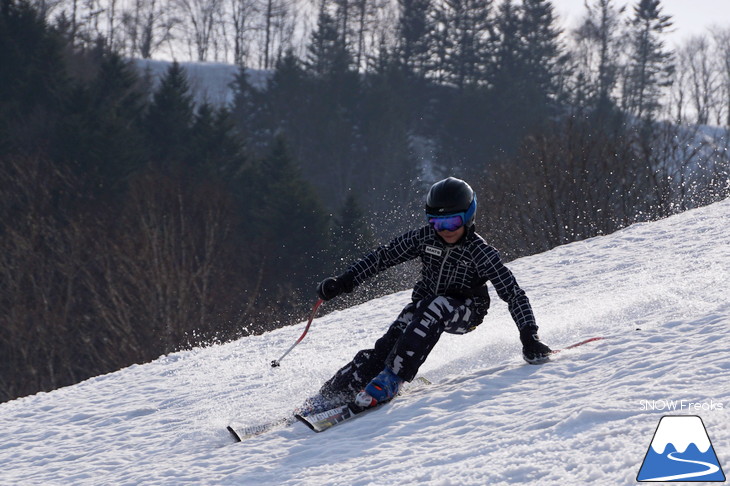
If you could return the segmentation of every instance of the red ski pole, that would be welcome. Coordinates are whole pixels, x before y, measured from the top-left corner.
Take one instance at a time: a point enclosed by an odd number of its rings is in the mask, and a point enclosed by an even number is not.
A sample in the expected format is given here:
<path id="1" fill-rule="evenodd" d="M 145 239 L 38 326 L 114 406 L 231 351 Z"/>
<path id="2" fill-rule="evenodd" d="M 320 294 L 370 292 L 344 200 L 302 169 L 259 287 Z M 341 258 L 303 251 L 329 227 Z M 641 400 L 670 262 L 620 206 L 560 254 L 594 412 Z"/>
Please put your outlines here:
<path id="1" fill-rule="evenodd" d="M 320 306 L 323 302 L 323 299 L 318 299 L 314 305 L 308 322 L 302 334 L 294 344 L 278 359 L 271 362 L 271 367 L 276 367 L 280 366 L 280 361 L 287 355 L 291 352 L 293 348 L 299 344 L 305 337 L 311 325 L 317 311 Z"/>

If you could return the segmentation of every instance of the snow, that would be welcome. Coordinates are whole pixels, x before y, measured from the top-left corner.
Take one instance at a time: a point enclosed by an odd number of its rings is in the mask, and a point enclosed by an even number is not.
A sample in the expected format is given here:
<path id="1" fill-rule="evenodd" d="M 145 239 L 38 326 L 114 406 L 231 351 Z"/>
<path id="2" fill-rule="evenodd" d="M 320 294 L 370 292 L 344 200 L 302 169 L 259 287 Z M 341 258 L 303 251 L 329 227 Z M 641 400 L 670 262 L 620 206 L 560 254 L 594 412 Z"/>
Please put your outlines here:
<path id="1" fill-rule="evenodd" d="M 657 454 L 663 454 L 667 445 L 672 444 L 677 452 L 684 453 L 690 444 L 694 444 L 700 452 L 705 453 L 709 449 L 711 445 L 701 421 L 697 416 L 669 416 L 664 418 L 659 426 L 651 443 L 651 446 Z"/>
<path id="2" fill-rule="evenodd" d="M 233 84 L 240 68 L 233 64 L 214 62 L 180 62 L 179 64 L 184 70 L 193 99 L 196 104 L 208 103 L 215 107 L 231 106 L 234 98 Z M 153 89 L 156 89 L 160 81 L 166 74 L 173 62 L 145 59 L 135 59 L 131 60 L 141 76 L 148 72 L 153 82 Z M 271 74 L 270 72 L 259 70 L 247 69 L 248 80 L 251 85 L 258 89 L 265 87 Z"/>
<path id="3" fill-rule="evenodd" d="M 595 335 L 608 338 L 557 355 L 554 361 L 538 367 L 521 363 L 518 335 L 503 302 L 496 298 L 484 324 L 466 336 L 444 335 L 420 372 L 435 384 L 410 386 L 398 399 L 377 411 L 317 435 L 301 424 L 280 428 L 235 445 L 224 428 L 232 420 L 250 424 L 283 416 L 310 394 L 359 349 L 372 344 L 410 298 L 406 291 L 315 319 L 307 337 L 275 369 L 268 366 L 299 337 L 305 323 L 233 342 L 174 354 L 58 390 L 0 404 L 0 484 L 75 485 L 199 485 L 346 485 L 391 484 L 460 485 L 541 484 L 548 485 L 633 484 L 662 415 L 700 415 L 725 473 L 730 465 L 730 302 L 727 295 L 730 260 L 730 199 L 652 223 L 637 224 L 611 235 L 578 242 L 509 263 L 533 303 L 543 340 L 557 349 Z"/>

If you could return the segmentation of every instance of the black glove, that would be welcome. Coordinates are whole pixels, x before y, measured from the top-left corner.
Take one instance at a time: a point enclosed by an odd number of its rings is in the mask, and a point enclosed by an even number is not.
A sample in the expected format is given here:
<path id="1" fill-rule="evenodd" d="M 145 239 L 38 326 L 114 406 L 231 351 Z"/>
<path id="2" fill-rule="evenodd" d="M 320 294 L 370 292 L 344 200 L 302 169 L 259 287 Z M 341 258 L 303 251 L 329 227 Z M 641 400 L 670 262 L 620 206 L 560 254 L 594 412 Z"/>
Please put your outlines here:
<path id="1" fill-rule="evenodd" d="M 327 301 L 340 295 L 343 291 L 341 283 L 334 277 L 329 277 L 318 284 L 317 288 L 317 294 L 320 299 Z"/>
<path id="2" fill-rule="evenodd" d="M 527 328 L 520 331 L 520 339 L 523 345 L 523 357 L 526 362 L 530 364 L 540 364 L 548 361 L 552 350 L 546 345 L 540 341 L 536 328 Z"/>
<path id="3" fill-rule="evenodd" d="M 317 294 L 319 298 L 325 301 L 335 298 L 344 292 L 349 294 L 354 288 L 354 278 L 348 273 L 347 272 L 337 277 L 328 277 L 318 284 L 317 289 Z"/>

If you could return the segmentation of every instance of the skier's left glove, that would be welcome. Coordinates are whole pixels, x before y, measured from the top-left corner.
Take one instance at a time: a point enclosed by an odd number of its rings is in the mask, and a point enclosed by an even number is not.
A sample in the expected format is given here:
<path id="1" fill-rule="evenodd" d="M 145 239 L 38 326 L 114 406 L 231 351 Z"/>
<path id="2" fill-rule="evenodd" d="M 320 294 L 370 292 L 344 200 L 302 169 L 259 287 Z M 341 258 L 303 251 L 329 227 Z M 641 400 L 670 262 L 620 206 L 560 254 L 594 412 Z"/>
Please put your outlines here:
<path id="1" fill-rule="evenodd" d="M 319 298 L 326 301 L 335 298 L 344 292 L 349 294 L 354 288 L 354 279 L 350 273 L 346 272 L 338 277 L 329 277 L 319 283 L 317 290 L 317 294 Z"/>
<path id="2" fill-rule="evenodd" d="M 540 341 L 536 328 L 530 327 L 520 331 L 520 339 L 523 345 L 523 357 L 526 362 L 530 364 L 540 364 L 548 361 L 552 350 L 546 345 Z"/>

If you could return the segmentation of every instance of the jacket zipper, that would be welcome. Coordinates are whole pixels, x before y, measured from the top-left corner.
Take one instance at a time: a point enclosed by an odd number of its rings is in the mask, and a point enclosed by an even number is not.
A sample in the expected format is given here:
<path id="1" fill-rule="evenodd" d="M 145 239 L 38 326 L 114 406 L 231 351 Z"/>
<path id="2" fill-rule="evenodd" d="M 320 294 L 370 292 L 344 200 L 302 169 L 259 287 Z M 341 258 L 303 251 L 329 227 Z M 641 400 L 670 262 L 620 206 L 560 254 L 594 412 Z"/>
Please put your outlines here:
<path id="1" fill-rule="evenodd" d="M 448 246 L 445 250 L 445 254 L 440 267 L 438 278 L 436 284 L 435 295 L 439 295 L 438 291 L 440 287 L 440 284 L 445 264 L 450 252 L 453 248 Z"/>

